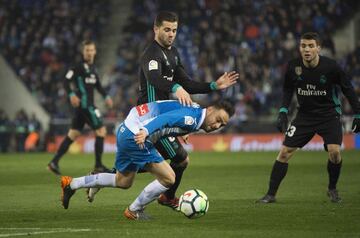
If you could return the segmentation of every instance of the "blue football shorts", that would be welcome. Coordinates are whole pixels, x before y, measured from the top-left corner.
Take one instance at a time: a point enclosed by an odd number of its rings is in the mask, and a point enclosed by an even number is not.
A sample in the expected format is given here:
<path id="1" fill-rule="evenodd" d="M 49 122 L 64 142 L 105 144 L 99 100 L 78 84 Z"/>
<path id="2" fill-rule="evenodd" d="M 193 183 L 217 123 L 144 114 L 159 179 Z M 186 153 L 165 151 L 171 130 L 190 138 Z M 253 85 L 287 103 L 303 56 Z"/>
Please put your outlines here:
<path id="1" fill-rule="evenodd" d="M 122 122 L 119 126 L 116 132 L 116 141 L 117 149 L 115 163 L 115 167 L 117 171 L 122 172 L 136 172 L 140 169 L 144 169 L 145 165 L 151 163 L 159 163 L 164 160 L 151 142 L 145 141 L 145 149 L 140 149 L 139 145 L 137 145 L 134 139 L 134 135 Z"/>

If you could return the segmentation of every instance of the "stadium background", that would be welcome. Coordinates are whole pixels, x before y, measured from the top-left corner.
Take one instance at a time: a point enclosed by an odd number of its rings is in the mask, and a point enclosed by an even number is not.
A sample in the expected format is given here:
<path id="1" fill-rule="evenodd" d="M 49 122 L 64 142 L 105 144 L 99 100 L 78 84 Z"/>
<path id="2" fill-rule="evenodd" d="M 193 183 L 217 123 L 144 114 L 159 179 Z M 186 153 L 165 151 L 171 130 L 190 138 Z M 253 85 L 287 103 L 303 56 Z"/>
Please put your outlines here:
<path id="1" fill-rule="evenodd" d="M 70 124 L 71 110 L 63 85 L 64 75 L 69 66 L 80 60 L 79 45 L 83 39 L 92 39 L 98 43 L 98 54 L 96 63 L 99 67 L 102 83 L 114 100 L 115 106 L 112 110 L 106 110 L 99 96 L 97 102 L 103 112 L 106 124 L 110 132 L 135 103 L 138 84 L 137 75 L 137 61 L 142 50 L 153 38 L 152 25 L 156 13 L 161 10 L 174 10 L 180 15 L 180 22 L 176 43 L 187 71 L 195 80 L 208 82 L 214 80 L 224 71 L 235 70 L 241 74 L 236 86 L 220 92 L 207 95 L 197 95 L 192 98 L 199 102 L 209 102 L 221 97 L 229 99 L 235 104 L 236 112 L 229 125 L 216 136 L 204 137 L 194 137 L 189 149 L 198 150 L 277 150 L 281 143 L 281 135 L 268 133 L 276 133 L 274 123 L 281 98 L 281 85 L 286 61 L 297 55 L 297 44 L 300 34 L 307 31 L 317 31 L 323 39 L 322 54 L 335 58 L 351 75 L 356 92 L 360 96 L 360 31 L 359 2 L 352 0 L 342 1 L 338 0 L 254 1 L 243 0 L 235 1 L 201 0 L 170 1 L 160 0 L 130 1 L 92 0 L 50 1 L 42 0 L 0 0 L 1 101 L 1 142 L 3 151 L 54 151 Z M 92 151 L 93 139 L 90 134 L 71 147 L 71 152 Z M 343 99 L 344 127 L 348 133 L 351 121 L 351 109 L 347 101 Z M 360 148 L 360 137 L 348 134 L 344 144 L 345 148 Z M 113 137 L 109 136 L 106 141 L 105 151 L 114 151 Z M 322 149 L 321 141 L 315 139 L 309 149 Z M 207 148 L 198 148 L 199 139 L 209 141 Z M 230 140 L 228 134 L 234 135 Z"/>
<path id="2" fill-rule="evenodd" d="M 333 57 L 351 74 L 356 93 L 360 95 L 360 29 L 359 2 L 354 0 L 225 0 L 185 0 L 181 1 L 151 0 L 0 0 L 0 144 L 2 148 L 0 155 L 0 237 L 24 236 L 47 237 L 173 237 L 278 237 L 325 237 L 360 237 L 359 155 L 360 139 L 349 132 L 351 111 L 347 102 L 343 101 L 345 137 L 345 148 L 357 147 L 341 152 L 344 160 L 338 188 L 343 200 L 341 204 L 332 204 L 326 195 L 328 179 L 326 169 L 327 154 L 322 151 L 305 151 L 297 153 L 291 161 L 288 174 L 278 193 L 278 202 L 269 206 L 253 203 L 266 192 L 270 172 L 283 136 L 276 133 L 274 125 L 280 101 L 282 75 L 286 61 L 297 54 L 296 44 L 301 33 L 310 30 L 319 31 L 324 41 L 322 53 Z M 95 63 L 99 66 L 103 83 L 115 101 L 115 110 L 106 111 L 101 99 L 97 102 L 105 116 L 109 132 L 135 102 L 137 85 L 137 60 L 144 46 L 152 40 L 152 21 L 158 10 L 174 10 L 180 14 L 180 25 L 176 43 L 188 72 L 197 80 L 210 81 L 226 70 L 235 69 L 241 73 L 239 83 L 231 89 L 216 94 L 193 97 L 198 101 L 210 101 L 222 96 L 231 99 L 236 107 L 236 116 L 225 130 L 210 136 L 190 136 L 191 144 L 188 149 L 202 151 L 190 153 L 191 162 L 185 173 L 177 195 L 192 188 L 199 188 L 207 194 L 210 200 L 209 212 L 202 219 L 190 220 L 178 213 L 152 202 L 146 209 L 155 218 L 148 222 L 131 223 L 122 216 L 122 212 L 138 194 L 153 178 L 148 173 L 138 175 L 133 187 L 128 190 L 103 189 L 92 205 L 86 202 L 84 191 L 79 191 L 72 199 L 70 209 L 64 211 L 59 200 L 60 193 L 59 178 L 44 168 L 54 154 L 42 151 L 54 151 L 58 139 L 66 133 L 70 121 L 71 109 L 63 87 L 64 74 L 69 66 L 80 59 L 79 44 L 83 39 L 94 39 L 98 44 L 98 56 Z M 60 163 L 63 174 L 77 177 L 89 173 L 93 168 L 93 154 L 79 153 L 93 151 L 93 140 L 89 131 L 88 136 L 80 138 L 73 146 Z M 322 150 L 322 142 L 317 137 L 306 149 Z M 103 157 L 104 164 L 111 166 L 114 161 L 114 153 L 105 153 Z M 106 151 L 114 151 L 113 138 L 109 137 L 105 146 Z"/>

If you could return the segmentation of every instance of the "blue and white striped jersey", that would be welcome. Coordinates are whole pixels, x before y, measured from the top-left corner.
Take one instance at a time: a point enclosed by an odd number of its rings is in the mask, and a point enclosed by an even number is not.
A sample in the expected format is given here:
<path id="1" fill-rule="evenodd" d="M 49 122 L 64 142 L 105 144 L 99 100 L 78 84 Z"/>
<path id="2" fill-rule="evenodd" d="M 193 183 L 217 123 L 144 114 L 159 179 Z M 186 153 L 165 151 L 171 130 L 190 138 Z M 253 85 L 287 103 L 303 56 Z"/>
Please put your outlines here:
<path id="1" fill-rule="evenodd" d="M 206 113 L 206 109 L 201 108 L 199 105 L 194 103 L 192 106 L 184 106 L 177 101 L 173 100 L 167 100 L 163 101 L 157 101 L 144 104 L 132 108 L 124 122 L 126 127 L 134 134 L 138 133 L 140 129 L 146 130 L 150 141 L 155 142 L 162 137 L 167 136 L 178 136 L 188 134 L 188 133 L 198 131 L 204 120 Z"/>

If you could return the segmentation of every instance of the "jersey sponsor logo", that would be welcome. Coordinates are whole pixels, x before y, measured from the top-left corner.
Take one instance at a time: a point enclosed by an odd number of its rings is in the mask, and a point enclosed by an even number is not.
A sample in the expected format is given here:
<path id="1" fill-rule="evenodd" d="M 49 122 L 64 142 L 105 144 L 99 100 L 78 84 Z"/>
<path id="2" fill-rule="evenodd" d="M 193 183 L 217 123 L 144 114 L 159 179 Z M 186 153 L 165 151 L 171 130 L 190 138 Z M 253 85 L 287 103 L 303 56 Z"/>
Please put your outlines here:
<path id="1" fill-rule="evenodd" d="M 300 66 L 296 66 L 295 69 L 295 73 L 298 77 L 299 76 L 302 74 L 302 67 Z"/>
<path id="2" fill-rule="evenodd" d="M 297 94 L 303 96 L 326 96 L 327 94 L 326 90 L 316 90 L 316 85 L 308 84 L 306 84 L 306 89 L 298 88 L 297 89 Z"/>
<path id="3" fill-rule="evenodd" d="M 185 125 L 193 125 L 195 121 L 196 120 L 192 117 L 190 116 L 185 116 L 184 119 L 185 119 L 184 122 Z"/>
<path id="4" fill-rule="evenodd" d="M 71 79 L 73 77 L 74 73 L 74 71 L 73 70 L 69 70 L 66 74 L 65 76 L 67 79 Z"/>
<path id="5" fill-rule="evenodd" d="M 147 104 L 143 104 L 138 106 L 137 105 L 136 109 L 138 113 L 139 116 L 142 116 L 148 113 L 149 111 Z"/>
<path id="6" fill-rule="evenodd" d="M 154 70 L 158 70 L 158 62 L 155 60 L 151 60 L 148 65 L 149 71 Z"/>
<path id="7" fill-rule="evenodd" d="M 88 84 L 95 84 L 96 82 L 96 78 L 90 77 L 86 77 L 85 79 L 85 83 Z"/>

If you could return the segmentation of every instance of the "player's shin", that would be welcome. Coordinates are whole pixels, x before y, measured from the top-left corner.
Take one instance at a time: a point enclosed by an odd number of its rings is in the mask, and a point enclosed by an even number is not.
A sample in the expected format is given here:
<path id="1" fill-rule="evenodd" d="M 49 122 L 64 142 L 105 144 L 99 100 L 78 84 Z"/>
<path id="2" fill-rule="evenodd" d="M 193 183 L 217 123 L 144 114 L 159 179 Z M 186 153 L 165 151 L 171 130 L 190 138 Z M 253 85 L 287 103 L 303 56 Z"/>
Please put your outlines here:
<path id="1" fill-rule="evenodd" d="M 100 187 L 116 187 L 116 174 L 106 173 L 100 173 L 98 174 L 90 175 L 77 178 L 73 178 L 73 179 L 70 185 L 72 189 L 76 190 L 77 189 L 83 188 Z"/>
<path id="2" fill-rule="evenodd" d="M 144 209 L 145 206 L 157 198 L 160 194 L 165 192 L 168 188 L 162 185 L 158 180 L 154 180 L 154 181 L 147 185 L 144 189 L 131 205 L 130 204 L 129 209 L 132 211 L 136 211 Z"/>
<path id="3" fill-rule="evenodd" d="M 58 163 L 60 159 L 68 150 L 68 149 L 73 142 L 73 140 L 71 140 L 67 135 L 61 144 L 52 161 L 50 162 L 53 162 L 57 164 L 58 164 Z"/>
<path id="4" fill-rule="evenodd" d="M 276 160 L 273 166 L 270 178 L 269 187 L 269 189 L 267 193 L 269 195 L 275 196 L 279 186 L 281 182 L 285 176 L 287 172 L 288 168 L 288 163 L 283 163 L 277 160 Z"/>
<path id="5" fill-rule="evenodd" d="M 104 143 L 104 137 L 96 136 L 95 143 L 95 149 L 94 147 L 95 155 L 95 160 L 96 158 L 95 164 L 95 168 L 97 168 L 103 166 L 102 163 L 101 158 L 102 158 Z"/>
<path id="6" fill-rule="evenodd" d="M 169 199 L 171 199 L 175 198 L 175 195 L 178 187 L 179 187 L 182 177 L 183 173 L 186 168 L 186 166 L 180 166 L 178 165 L 180 164 L 171 162 L 170 165 L 173 170 L 175 174 L 175 183 L 165 192 L 165 196 Z"/>
<path id="7" fill-rule="evenodd" d="M 342 161 L 339 162 L 341 163 L 334 163 L 330 160 L 328 160 L 327 169 L 329 176 L 329 181 L 328 188 L 329 190 L 336 189 L 336 185 L 338 181 L 342 165 Z"/>

